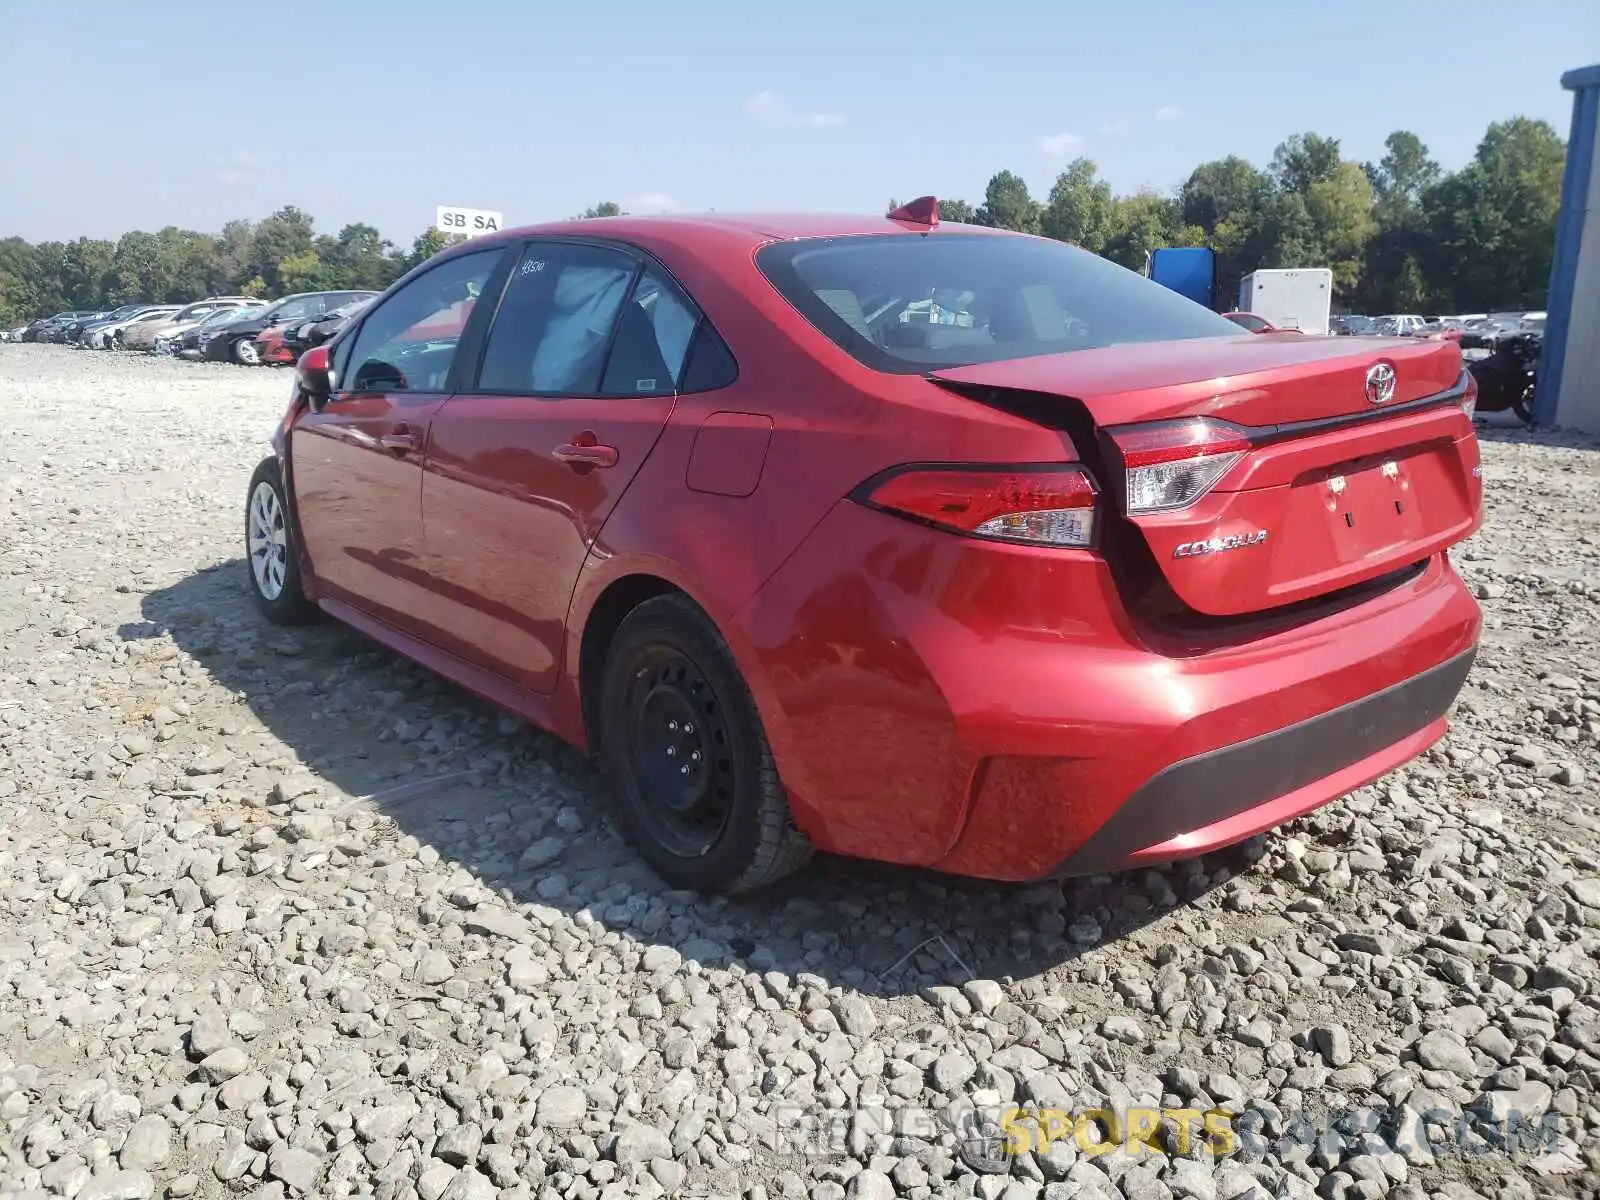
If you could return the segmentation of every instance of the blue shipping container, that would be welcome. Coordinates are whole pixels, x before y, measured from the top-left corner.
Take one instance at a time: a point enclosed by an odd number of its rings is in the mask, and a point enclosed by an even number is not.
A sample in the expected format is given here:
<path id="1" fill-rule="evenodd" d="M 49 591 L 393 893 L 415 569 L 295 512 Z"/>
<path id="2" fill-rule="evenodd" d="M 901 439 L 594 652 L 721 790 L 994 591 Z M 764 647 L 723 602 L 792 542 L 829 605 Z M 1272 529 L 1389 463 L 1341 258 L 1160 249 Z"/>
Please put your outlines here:
<path id="1" fill-rule="evenodd" d="M 1216 256 L 1213 250 L 1203 247 L 1172 247 L 1155 250 L 1150 254 L 1147 274 L 1150 279 L 1208 308 L 1215 308 L 1216 270 Z"/>

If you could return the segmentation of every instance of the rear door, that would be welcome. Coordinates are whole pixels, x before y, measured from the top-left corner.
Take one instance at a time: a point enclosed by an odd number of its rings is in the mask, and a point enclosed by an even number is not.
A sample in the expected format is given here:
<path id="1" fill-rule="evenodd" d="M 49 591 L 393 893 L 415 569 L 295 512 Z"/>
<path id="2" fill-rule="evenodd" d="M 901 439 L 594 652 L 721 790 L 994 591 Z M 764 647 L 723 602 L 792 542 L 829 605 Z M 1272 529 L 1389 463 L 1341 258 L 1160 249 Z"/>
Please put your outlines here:
<path id="1" fill-rule="evenodd" d="M 650 454 L 668 420 L 698 313 L 659 267 L 622 246 L 542 240 L 525 245 L 486 340 L 476 382 L 448 400 L 434 421 L 423 488 L 428 570 L 435 582 L 435 635 L 455 653 L 538 693 L 552 691 L 560 668 L 566 615 L 580 569 L 607 518 Z"/>
<path id="2" fill-rule="evenodd" d="M 417 334 L 435 324 L 441 311 L 471 312 L 477 293 L 492 286 L 507 249 L 496 247 L 451 257 L 405 284 L 368 312 L 359 329 L 339 347 L 335 364 L 336 392 L 321 412 L 301 415 L 290 442 L 295 492 L 304 544 L 317 579 L 329 594 L 415 636 L 429 607 L 420 559 L 422 544 L 421 493 L 423 458 L 430 427 L 454 382 L 463 326 L 459 320 L 446 336 L 422 338 Z"/>

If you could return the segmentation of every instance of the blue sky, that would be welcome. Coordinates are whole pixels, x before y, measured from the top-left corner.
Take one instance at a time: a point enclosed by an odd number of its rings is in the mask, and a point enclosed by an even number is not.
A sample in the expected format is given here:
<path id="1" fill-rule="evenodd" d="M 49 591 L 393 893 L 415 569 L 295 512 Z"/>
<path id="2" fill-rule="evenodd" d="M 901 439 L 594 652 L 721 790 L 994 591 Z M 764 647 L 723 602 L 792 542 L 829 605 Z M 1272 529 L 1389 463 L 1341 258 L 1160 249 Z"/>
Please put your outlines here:
<path id="1" fill-rule="evenodd" d="M 880 210 L 886 199 L 928 193 L 977 200 L 996 169 L 1016 169 L 1041 196 L 1065 160 L 1086 153 L 1119 191 L 1176 186 L 1197 162 L 1235 152 L 1264 165 L 1283 136 L 1304 130 L 1339 137 L 1348 158 L 1376 158 L 1389 130 L 1414 129 L 1447 167 L 1466 161 L 1489 120 L 1522 114 L 1549 119 L 1565 137 L 1571 100 L 1558 86 L 1561 71 L 1600 60 L 1600 2 L 1539 0 L 1487 8 L 1400 0 L 1347 0 L 1332 6 L 1244 0 L 1218 5 L 1000 0 L 942 5 L 811 0 L 788 5 L 710 0 L 326 0 L 319 4 L 177 0 L 0 1 L 0 238 L 113 237 L 130 228 L 216 228 L 233 216 L 259 217 L 288 202 L 312 212 L 323 232 L 361 219 L 406 242 L 427 225 L 439 203 L 501 210 L 512 225 L 567 216 L 606 198 L 643 210 Z"/>

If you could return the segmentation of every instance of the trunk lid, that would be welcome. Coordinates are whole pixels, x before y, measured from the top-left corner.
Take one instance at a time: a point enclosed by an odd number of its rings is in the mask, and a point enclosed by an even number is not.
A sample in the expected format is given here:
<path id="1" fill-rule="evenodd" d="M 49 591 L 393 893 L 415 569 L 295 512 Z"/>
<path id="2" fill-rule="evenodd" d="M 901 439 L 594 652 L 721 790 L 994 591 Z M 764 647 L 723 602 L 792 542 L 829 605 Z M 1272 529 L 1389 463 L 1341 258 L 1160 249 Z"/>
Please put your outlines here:
<path id="1" fill-rule="evenodd" d="M 1246 616 L 1341 591 L 1417 562 L 1471 535 L 1482 517 L 1477 443 L 1470 419 L 1454 397 L 1462 380 L 1460 352 L 1452 342 L 1243 334 L 1237 337 L 1131 345 L 962 367 L 933 373 L 932 381 L 979 400 L 1020 406 L 1098 444 L 1078 447 L 1103 473 L 1107 503 L 1135 529 L 1171 591 L 1194 611 L 1216 617 Z M 1198 417 L 1242 428 L 1251 444 L 1210 490 L 1185 507 L 1169 511 L 1128 512 L 1125 469 L 1115 436 L 1129 427 Z M 1393 391 L 1386 396 L 1381 368 L 1369 394 L 1369 372 L 1385 365 L 1393 370 Z"/>

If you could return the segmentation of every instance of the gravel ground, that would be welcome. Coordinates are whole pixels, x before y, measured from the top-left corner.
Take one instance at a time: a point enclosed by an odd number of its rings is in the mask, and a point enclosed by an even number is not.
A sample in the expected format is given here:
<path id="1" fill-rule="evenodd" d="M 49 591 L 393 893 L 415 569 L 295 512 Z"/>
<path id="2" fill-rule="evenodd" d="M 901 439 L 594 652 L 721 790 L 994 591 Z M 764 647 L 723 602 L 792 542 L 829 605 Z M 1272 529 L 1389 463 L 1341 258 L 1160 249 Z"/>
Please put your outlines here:
<path id="1" fill-rule="evenodd" d="M 589 765 L 554 742 L 332 624 L 284 634 L 250 609 L 240 557 L 244 487 L 288 395 L 286 373 L 6 345 L 0 369 L 0 1196 L 109 1200 L 230 1195 L 448 1200 L 688 1196 L 1168 1199 L 1595 1195 L 1600 1171 L 1600 445 L 1486 430 L 1487 529 L 1457 557 L 1487 609 L 1486 644 L 1447 741 L 1409 769 L 1235 852 L 1158 872 L 1015 890 L 831 860 L 755 900 L 704 900 L 662 889 L 611 833 Z M 1214 1154 L 1170 1113 L 1144 1146 L 1098 1154 L 1096 1125 L 997 1155 L 992 1120 L 1012 1102 L 1047 1110 L 1147 1107 L 1241 1112 L 1233 1154 Z"/>

